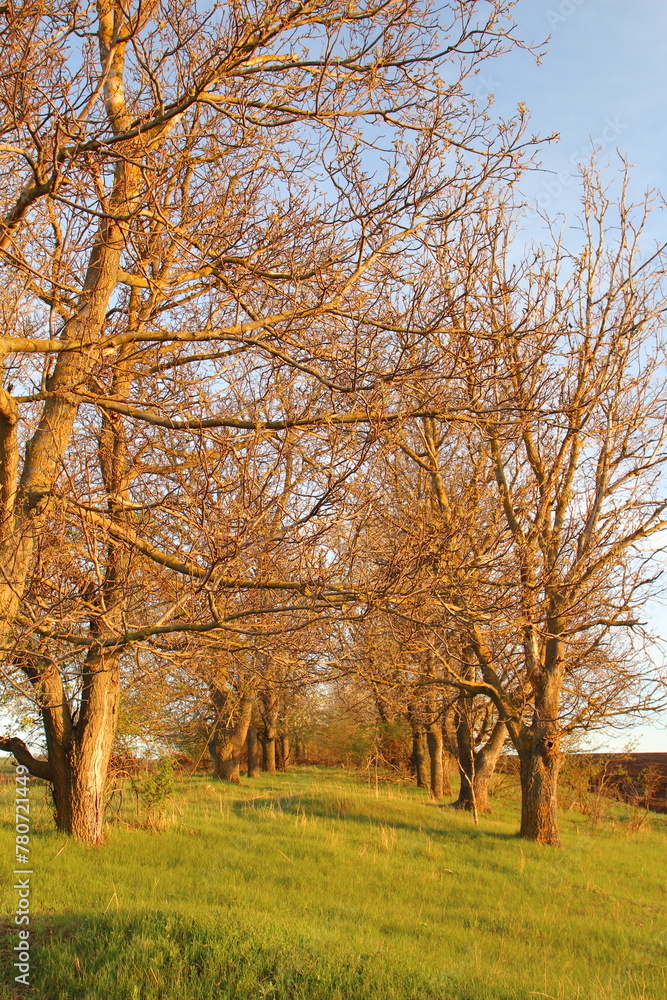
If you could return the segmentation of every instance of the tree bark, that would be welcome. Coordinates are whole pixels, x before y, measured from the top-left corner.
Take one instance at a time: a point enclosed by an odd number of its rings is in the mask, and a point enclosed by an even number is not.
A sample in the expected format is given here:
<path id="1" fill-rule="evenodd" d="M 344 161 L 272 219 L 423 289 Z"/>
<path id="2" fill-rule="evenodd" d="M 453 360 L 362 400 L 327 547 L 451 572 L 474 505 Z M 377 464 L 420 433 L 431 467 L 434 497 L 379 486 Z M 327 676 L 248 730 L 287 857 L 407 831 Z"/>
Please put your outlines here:
<path id="1" fill-rule="evenodd" d="M 91 651 L 85 661 L 80 709 L 77 723 L 73 724 L 63 690 L 60 675 L 54 667 L 29 665 L 25 669 L 40 699 L 48 752 L 48 761 L 34 758 L 23 742 L 15 738 L 0 739 L 0 748 L 12 752 L 18 761 L 28 767 L 30 773 L 51 783 L 55 810 L 55 822 L 58 830 L 88 843 L 99 844 L 103 840 L 104 795 L 109 762 L 116 730 L 120 684 L 118 658 L 114 656 L 103 657 Z"/>
<path id="2" fill-rule="evenodd" d="M 227 696 L 225 692 L 214 693 L 213 697 L 218 711 L 218 721 L 209 740 L 208 747 L 214 770 L 214 777 L 240 785 L 241 756 L 251 722 L 254 700 L 254 692 L 249 692 L 242 695 L 236 713 L 236 720 L 223 726 L 220 721 L 222 713 L 227 707 Z"/>
<path id="3" fill-rule="evenodd" d="M 429 788 L 429 782 L 430 776 L 429 772 L 428 759 L 429 753 L 426 734 L 423 725 L 417 724 L 413 724 L 412 731 L 412 764 L 416 779 L 417 787 L 422 788 Z"/>
<path id="4" fill-rule="evenodd" d="M 52 772 L 49 761 L 42 758 L 35 758 L 24 742 L 20 739 L 16 737 L 0 737 L 0 750 L 11 753 L 19 764 L 28 768 L 29 772 L 32 776 L 40 778 L 47 781 L 51 781 Z"/>
<path id="5" fill-rule="evenodd" d="M 247 737 L 247 776 L 251 779 L 259 777 L 261 771 L 260 766 L 259 749 L 258 732 L 256 723 L 252 722 L 248 728 Z"/>
<path id="6" fill-rule="evenodd" d="M 473 754 L 472 749 L 472 741 L 463 737 L 463 747 L 459 757 L 460 777 L 460 786 L 458 799 L 453 804 L 455 808 L 482 813 L 491 813 L 488 788 L 490 780 L 507 737 L 507 730 L 504 722 L 498 719 L 486 744 Z"/>
<path id="7" fill-rule="evenodd" d="M 451 786 L 449 786 L 449 776 L 445 773 L 443 737 L 442 727 L 438 719 L 427 726 L 427 741 L 430 763 L 430 794 L 433 799 L 440 800 L 447 794 L 451 794 Z"/>
<path id="8" fill-rule="evenodd" d="M 428 744 L 422 715 L 412 704 L 408 704 L 406 715 L 412 734 L 412 749 L 410 761 L 418 788 L 429 788 Z"/>
<path id="9" fill-rule="evenodd" d="M 520 836 L 550 846 L 561 846 L 558 826 L 557 803 L 557 781 L 561 762 L 559 717 L 563 670 L 557 623 L 550 621 L 550 637 L 547 643 L 546 658 L 549 665 L 536 676 L 535 703 L 531 725 L 523 725 L 514 735 L 513 741 L 519 757 L 522 803 Z"/>
<path id="10" fill-rule="evenodd" d="M 78 720 L 74 729 L 74 740 L 68 755 L 68 774 L 61 785 L 60 768 L 54 772 L 54 799 L 56 806 L 56 824 L 59 829 L 89 843 L 101 843 L 103 834 L 104 797 L 108 768 L 117 726 L 117 711 L 120 692 L 120 677 L 118 657 L 103 658 L 91 654 L 86 665 L 87 669 Z"/>
<path id="11" fill-rule="evenodd" d="M 282 771 L 286 770 L 290 762 L 290 744 L 288 731 L 282 731 L 279 737 L 281 769 Z"/>
<path id="12" fill-rule="evenodd" d="M 461 697 L 459 701 L 459 710 L 457 714 L 456 730 L 457 746 L 457 757 L 460 779 L 460 787 L 458 799 L 454 804 L 455 808 L 476 810 L 476 790 L 474 786 L 476 763 L 474 749 L 474 740 L 471 717 L 473 699 Z"/>
<path id="13" fill-rule="evenodd" d="M 275 734 L 272 736 L 268 736 L 265 729 L 260 735 L 260 740 L 262 748 L 262 771 L 272 774 L 275 774 L 277 770 L 276 763 L 276 739 Z"/>
<path id="14" fill-rule="evenodd" d="M 278 699 L 273 689 L 263 692 L 260 708 L 263 722 L 263 730 L 260 736 L 262 748 L 262 770 L 272 774 L 276 773 L 277 756 L 276 751 L 278 708 Z"/>
<path id="15" fill-rule="evenodd" d="M 526 839 L 547 845 L 560 847 L 561 843 L 559 834 L 557 810 L 557 783 L 560 766 L 560 757 L 556 741 L 538 732 L 531 739 L 531 734 L 523 734 L 518 747 L 522 802 L 520 835 Z"/>

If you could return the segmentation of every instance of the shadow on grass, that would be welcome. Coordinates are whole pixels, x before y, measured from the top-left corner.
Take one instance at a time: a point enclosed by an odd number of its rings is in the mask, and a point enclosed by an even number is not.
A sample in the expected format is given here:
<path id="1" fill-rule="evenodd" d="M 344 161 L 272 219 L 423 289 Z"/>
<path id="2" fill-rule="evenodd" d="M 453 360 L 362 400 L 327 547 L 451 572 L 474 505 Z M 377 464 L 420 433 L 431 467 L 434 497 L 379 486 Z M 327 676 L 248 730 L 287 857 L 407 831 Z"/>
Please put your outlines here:
<path id="1" fill-rule="evenodd" d="M 32 923 L 30 989 L 3 987 L 2 1000 L 120 1000 L 294 1000 L 450 1000 L 518 1000 L 519 993 L 495 992 L 489 994 L 480 983 L 464 983 L 442 975 L 430 977 L 389 965 L 383 956 L 355 954 L 332 957 L 292 940 L 265 942 L 259 934 L 207 922 L 206 914 L 196 921 L 162 911 L 129 915 L 121 913 L 105 915 L 66 913 L 52 918 L 40 917 Z M 6 921 L 0 929 L 3 983 L 13 982 L 11 951 L 15 928 Z"/>
<path id="2" fill-rule="evenodd" d="M 279 795 L 269 794 L 250 799 L 238 799 L 231 803 L 231 809 L 237 816 L 246 816 L 253 811 L 274 810 L 297 817 L 303 815 L 326 819 L 338 819 L 375 827 L 379 825 L 399 831 L 424 834 L 442 839 L 456 839 L 463 835 L 467 837 L 511 841 L 519 838 L 518 832 L 506 832 L 486 829 L 474 823 L 471 815 L 458 810 L 450 810 L 451 803 L 418 803 L 434 810 L 449 810 L 445 815 L 469 817 L 471 826 L 446 828 L 394 818 L 388 815 L 376 815 L 355 808 L 351 799 L 342 792 L 337 805 L 335 798 L 329 806 L 324 805 L 320 795 L 305 793 L 298 793 L 294 795 Z"/>

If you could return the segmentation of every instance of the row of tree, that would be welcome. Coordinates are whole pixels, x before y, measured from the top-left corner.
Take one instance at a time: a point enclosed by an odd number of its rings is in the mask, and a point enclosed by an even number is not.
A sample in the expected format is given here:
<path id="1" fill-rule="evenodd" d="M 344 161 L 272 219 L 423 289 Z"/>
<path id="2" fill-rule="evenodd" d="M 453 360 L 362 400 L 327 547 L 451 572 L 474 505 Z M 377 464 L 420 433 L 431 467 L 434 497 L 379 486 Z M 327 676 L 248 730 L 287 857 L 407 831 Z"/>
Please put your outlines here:
<path id="1" fill-rule="evenodd" d="M 551 228 L 541 246 L 526 248 L 515 229 L 522 210 L 513 187 L 539 140 L 527 137 L 523 106 L 512 121 L 498 121 L 474 98 L 474 76 L 485 61 L 518 44 L 507 0 L 458 0 L 435 9 L 422 0 L 194 3 L 102 1 L 58 7 L 35 0 L 3 11 L 0 123 L 3 388 L 0 392 L 0 649 L 7 692 L 37 706 L 47 755 L 36 757 L 16 735 L 0 744 L 53 786 L 57 827 L 89 842 L 102 839 L 105 783 L 124 691 L 195 717 L 204 696 L 214 708 L 210 743 L 218 774 L 235 776 L 243 730 L 261 701 L 268 747 L 277 721 L 269 692 L 344 679 L 375 691 L 379 705 L 401 701 L 415 731 L 415 758 L 450 732 L 471 790 L 507 734 L 521 759 L 523 836 L 557 844 L 556 786 L 563 739 L 601 719 L 657 707 L 662 678 L 643 650 L 641 604 L 658 573 L 652 560 L 665 517 L 664 250 L 645 239 L 651 200 L 633 206 L 624 186 L 615 202 L 592 170 L 584 174 L 581 230 L 572 240 Z"/>

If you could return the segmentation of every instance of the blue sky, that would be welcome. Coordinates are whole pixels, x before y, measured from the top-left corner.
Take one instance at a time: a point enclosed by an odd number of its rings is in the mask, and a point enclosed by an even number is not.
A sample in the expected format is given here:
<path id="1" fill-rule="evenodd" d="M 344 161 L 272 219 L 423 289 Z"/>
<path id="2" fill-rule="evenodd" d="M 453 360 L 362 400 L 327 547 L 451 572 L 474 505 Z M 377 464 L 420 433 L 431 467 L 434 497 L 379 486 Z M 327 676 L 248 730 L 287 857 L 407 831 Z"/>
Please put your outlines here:
<path id="1" fill-rule="evenodd" d="M 519 0 L 515 14 L 522 39 L 540 41 L 551 35 L 547 53 L 538 67 L 528 53 L 518 52 L 488 63 L 482 71 L 482 85 L 495 93 L 497 112 L 510 113 L 521 100 L 531 109 L 533 130 L 544 135 L 557 131 L 561 139 L 542 151 L 544 167 L 556 172 L 570 167 L 572 157 L 588 148 L 591 136 L 602 139 L 607 153 L 612 154 L 617 146 L 632 162 L 636 188 L 667 188 L 667 3 L 657 0 Z M 566 212 L 576 204 L 576 184 L 551 207 Z M 531 194 L 541 190 L 549 177 L 531 178 Z"/>
<path id="2" fill-rule="evenodd" d="M 528 53 L 518 52 L 486 64 L 477 80 L 480 96 L 486 91 L 495 94 L 495 112 L 509 116 L 520 101 L 526 104 L 532 115 L 530 131 L 543 135 L 559 132 L 559 141 L 542 148 L 541 159 L 545 172 L 529 175 L 521 188 L 550 214 L 563 213 L 567 219 L 577 214 L 578 190 L 574 176 L 568 179 L 574 161 L 589 149 L 591 137 L 604 147 L 603 159 L 614 159 L 616 148 L 632 163 L 632 190 L 640 195 L 648 188 L 659 189 L 667 199 L 667 2 L 659 0 L 519 0 L 515 12 L 520 38 L 538 42 L 552 35 L 542 62 L 538 67 Z M 667 714 L 650 726 L 637 726 L 620 735 L 610 734 L 603 743 L 610 749 L 621 748 L 632 738 L 638 750 L 667 751 Z M 663 600 L 647 606 L 647 617 L 667 644 L 667 592 Z M 667 240 L 667 231 L 655 234 L 656 238 Z"/>

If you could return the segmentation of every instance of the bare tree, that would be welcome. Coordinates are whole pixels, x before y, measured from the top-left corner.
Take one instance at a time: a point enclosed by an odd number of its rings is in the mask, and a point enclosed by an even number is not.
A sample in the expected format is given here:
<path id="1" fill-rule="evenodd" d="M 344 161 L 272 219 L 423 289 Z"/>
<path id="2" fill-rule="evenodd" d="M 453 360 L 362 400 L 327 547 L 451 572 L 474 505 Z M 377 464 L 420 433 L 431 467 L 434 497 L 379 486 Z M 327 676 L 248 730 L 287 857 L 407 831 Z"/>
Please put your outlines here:
<path id="1" fill-rule="evenodd" d="M 301 600 L 332 599 L 314 562 L 291 559 L 294 577 L 264 579 L 244 547 L 244 516 L 220 518 L 230 466 L 250 449 L 263 460 L 290 435 L 310 436 L 331 471 L 300 492 L 292 527 L 292 545 L 302 524 L 322 525 L 339 488 L 361 458 L 363 433 L 397 416 L 390 386 L 409 374 L 414 363 L 400 343 L 412 308 L 398 292 L 427 220 L 468 212 L 490 178 L 516 175 L 523 121 L 498 126 L 466 95 L 465 82 L 483 62 L 513 44 L 508 2 L 463 2 L 436 12 L 417 0 L 356 8 L 329 2 L 191 5 L 163 4 L 156 18 L 151 7 L 100 0 L 94 5 L 6 7 L 2 43 L 0 168 L 5 179 L 0 244 L 4 285 L 0 425 L 2 465 L 0 533 L 0 642 L 10 684 L 21 670 L 44 719 L 49 760 L 38 761 L 16 737 L 1 744 L 54 786 L 58 827 L 90 842 L 101 840 L 104 780 L 117 716 L 122 649 L 156 636 L 228 628 L 246 612 L 244 590 Z M 62 553 L 51 544 L 64 531 Z"/>
<path id="2" fill-rule="evenodd" d="M 510 220 L 503 210 L 479 214 L 473 227 L 453 227 L 442 246 L 441 295 L 449 304 L 450 334 L 439 343 L 448 372 L 454 355 L 461 378 L 448 387 L 467 399 L 459 421 L 442 426 L 441 435 L 467 442 L 471 470 L 485 470 L 476 481 L 486 484 L 476 509 L 474 545 L 465 547 L 469 573 L 458 570 L 453 553 L 461 538 L 449 517 L 441 522 L 440 569 L 431 588 L 434 604 L 411 613 L 434 630 L 431 646 L 452 681 L 464 694 L 490 696 L 519 756 L 522 791 L 521 835 L 548 844 L 559 844 L 556 792 L 561 740 L 574 731 L 634 711 L 659 707 L 660 674 L 634 636 L 642 625 L 641 606 L 658 572 L 652 562 L 658 534 L 666 526 L 663 469 L 666 407 L 662 321 L 665 305 L 663 248 L 641 255 L 641 241 L 650 206 L 628 204 L 625 191 L 613 204 L 594 171 L 585 176 L 581 246 L 570 252 L 560 234 L 522 259 L 514 250 Z M 444 510 L 453 509 L 450 477 L 441 477 Z M 453 642 L 442 632 L 442 612 L 448 613 Z M 466 648 L 472 649 L 476 662 L 470 676 Z"/>

